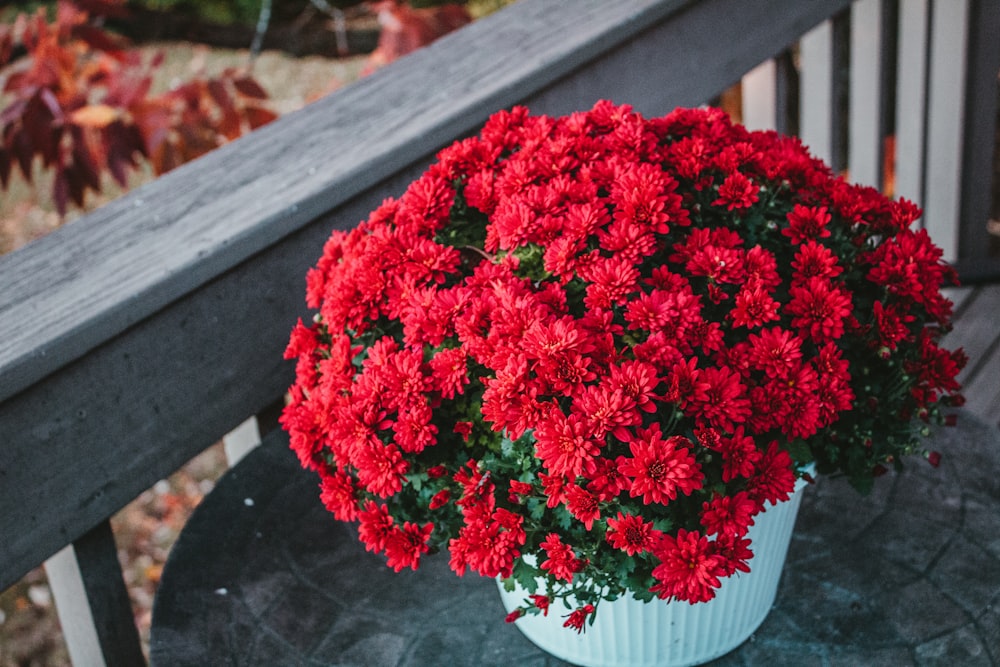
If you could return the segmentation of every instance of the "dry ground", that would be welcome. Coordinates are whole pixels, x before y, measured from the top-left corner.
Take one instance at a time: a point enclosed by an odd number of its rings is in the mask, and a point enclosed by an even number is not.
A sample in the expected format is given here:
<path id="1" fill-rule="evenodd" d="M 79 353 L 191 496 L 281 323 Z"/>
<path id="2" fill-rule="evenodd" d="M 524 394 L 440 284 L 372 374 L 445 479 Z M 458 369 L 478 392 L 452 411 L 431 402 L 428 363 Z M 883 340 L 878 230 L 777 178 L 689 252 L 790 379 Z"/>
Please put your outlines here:
<path id="1" fill-rule="evenodd" d="M 112 519 L 127 583 L 144 644 L 148 638 L 152 600 L 166 556 L 186 518 L 224 470 L 225 460 L 221 445 L 216 445 L 186 465 L 169 479 L 159 482 Z M 39 568 L 25 577 L 19 584 L 0 595 L 0 667 L 53 667 L 70 664 L 43 569 Z M 276 52 L 264 52 L 253 65 L 253 74 L 272 97 L 272 108 L 281 113 L 289 112 L 356 78 L 364 62 L 364 57 L 331 60 L 317 57 L 292 58 Z M 13 182 L 9 191 L 0 191 L 0 253 L 12 250 L 62 224 L 48 196 L 50 182 L 40 173 L 34 187 L 22 181 Z M 248 52 L 212 49 L 184 44 L 163 44 L 143 48 L 150 51 L 163 50 L 167 58 L 159 71 L 156 85 L 162 88 L 203 68 L 209 75 L 229 66 L 247 65 Z M 122 193 L 108 178 L 109 188 L 99 197 L 90 197 L 86 205 L 90 210 Z M 151 178 L 148 168 L 132 176 L 131 188 Z M 80 215 L 78 211 L 69 213 L 66 222 Z"/>

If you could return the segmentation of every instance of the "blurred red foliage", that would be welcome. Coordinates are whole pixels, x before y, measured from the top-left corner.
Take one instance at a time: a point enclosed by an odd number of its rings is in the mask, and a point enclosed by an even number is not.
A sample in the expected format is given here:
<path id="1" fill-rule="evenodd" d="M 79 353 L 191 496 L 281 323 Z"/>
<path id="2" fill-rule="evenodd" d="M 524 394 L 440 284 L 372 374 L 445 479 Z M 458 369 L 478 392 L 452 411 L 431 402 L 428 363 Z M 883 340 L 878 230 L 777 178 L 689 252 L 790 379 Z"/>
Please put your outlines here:
<path id="1" fill-rule="evenodd" d="M 7 70 L 3 93 L 11 100 L 0 113 L 0 185 L 6 187 L 15 164 L 30 183 L 33 163 L 39 157 L 43 167 L 54 171 L 53 198 L 61 215 L 70 201 L 82 207 L 87 190 L 101 191 L 101 176 L 106 172 L 124 187 L 128 171 L 138 166 L 140 158 L 146 158 L 159 175 L 277 117 L 262 104 L 268 95 L 247 72 L 229 68 L 213 79 L 201 75 L 160 95 L 150 95 L 151 73 L 162 62 L 162 55 L 146 63 L 119 38 L 99 27 L 91 17 L 119 14 L 125 9 L 124 0 L 59 0 L 54 20 L 50 23 L 43 8 L 32 15 L 20 14 L 12 26 L 0 26 L 0 66 Z M 14 57 L 23 49 L 24 57 Z"/>

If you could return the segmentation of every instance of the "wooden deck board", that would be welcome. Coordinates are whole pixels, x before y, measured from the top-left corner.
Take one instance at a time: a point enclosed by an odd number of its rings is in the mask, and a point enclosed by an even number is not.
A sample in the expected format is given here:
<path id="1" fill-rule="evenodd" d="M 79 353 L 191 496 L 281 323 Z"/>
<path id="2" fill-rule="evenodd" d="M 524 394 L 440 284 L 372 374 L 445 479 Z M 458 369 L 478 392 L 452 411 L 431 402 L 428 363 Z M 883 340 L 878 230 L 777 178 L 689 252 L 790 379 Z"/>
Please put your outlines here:
<path id="1" fill-rule="evenodd" d="M 970 361 L 960 378 L 967 401 L 966 408 L 989 423 L 1000 427 L 1000 284 L 967 288 L 947 293 L 956 304 L 955 329 L 944 339 L 944 345 L 952 349 L 963 347 L 970 357 Z"/>

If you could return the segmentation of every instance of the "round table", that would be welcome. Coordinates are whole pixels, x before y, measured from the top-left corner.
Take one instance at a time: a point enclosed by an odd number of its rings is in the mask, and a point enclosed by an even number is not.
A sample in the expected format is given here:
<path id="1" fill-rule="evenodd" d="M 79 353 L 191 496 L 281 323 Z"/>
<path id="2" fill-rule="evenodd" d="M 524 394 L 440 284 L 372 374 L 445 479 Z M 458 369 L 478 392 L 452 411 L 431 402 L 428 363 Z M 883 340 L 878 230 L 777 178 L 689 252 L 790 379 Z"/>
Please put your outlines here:
<path id="1" fill-rule="evenodd" d="M 418 571 L 391 572 L 382 557 L 365 552 L 352 526 L 335 521 L 319 502 L 318 478 L 302 470 L 279 430 L 225 475 L 190 518 L 169 557 L 155 601 L 150 651 L 153 666 L 220 665 L 405 667 L 435 665 L 536 667 L 565 665 L 534 648 L 504 616 L 494 582 L 471 574 L 458 578 L 449 570 L 446 553 L 425 558 Z M 878 480 L 873 494 L 861 497 L 842 480 L 826 479 L 806 490 L 775 606 L 753 638 L 712 665 L 858 665 L 1000 665 L 1000 438 L 996 429 L 963 414 L 957 428 L 939 429 L 931 445 L 945 455 L 939 468 L 911 459 L 903 473 Z"/>

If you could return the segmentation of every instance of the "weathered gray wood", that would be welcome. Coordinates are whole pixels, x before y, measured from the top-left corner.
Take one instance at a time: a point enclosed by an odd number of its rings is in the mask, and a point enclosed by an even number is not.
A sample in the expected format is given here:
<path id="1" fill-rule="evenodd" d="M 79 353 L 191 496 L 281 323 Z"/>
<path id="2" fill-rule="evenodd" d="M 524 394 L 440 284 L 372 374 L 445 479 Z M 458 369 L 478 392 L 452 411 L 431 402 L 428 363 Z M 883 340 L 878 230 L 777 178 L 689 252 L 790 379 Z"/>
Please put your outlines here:
<path id="1" fill-rule="evenodd" d="M 1000 339 L 1000 329 L 996 326 L 1000 319 L 997 315 L 1000 311 L 1000 286 L 975 288 L 973 295 L 963 303 L 960 312 L 960 324 L 944 338 L 943 344 L 950 349 L 964 348 L 970 359 L 970 363 L 959 376 L 959 380 L 964 383 L 970 379 L 978 363 L 987 356 L 988 352 Z M 995 384 L 997 378 L 991 378 Z"/>
<path id="2" fill-rule="evenodd" d="M 972 287 L 963 285 L 956 287 L 947 287 L 942 289 L 942 295 L 952 301 L 955 314 L 957 315 L 961 313 L 966 304 L 970 302 L 976 290 Z"/>
<path id="3" fill-rule="evenodd" d="M 0 261 L 0 378 L 0 423 L 5 449 L 0 468 L 0 589 L 86 531 L 280 395 L 291 380 L 291 366 L 280 359 L 291 326 L 301 313 L 305 270 L 315 261 L 331 226 L 353 226 L 388 194 L 399 194 L 438 147 L 478 126 L 492 111 L 524 100 L 538 112 L 565 113 L 607 97 L 651 113 L 704 101 L 735 80 L 754 63 L 772 55 L 834 11 L 847 6 L 847 0 L 771 0 L 748 4 L 732 0 L 525 1 L 445 38 L 380 73 L 176 171 Z"/>
<path id="4" fill-rule="evenodd" d="M 969 364 L 960 377 L 963 384 L 963 393 L 967 400 L 966 409 L 994 425 L 1000 427 L 1000 384 L 997 380 L 1000 375 L 1000 332 L 997 314 L 1000 307 L 1000 283 L 975 288 L 972 297 L 965 300 L 956 312 L 955 330 L 945 338 L 944 345 L 952 349 L 963 346 L 970 357 Z"/>
<path id="5" fill-rule="evenodd" d="M 0 261 L 0 341 L 1 400 L 31 384 L 339 204 L 482 122 L 490 112 L 528 97 L 680 10 L 689 0 L 631 0 L 609 3 L 598 0 L 528 0 L 458 31 L 379 72 L 177 170 Z"/>
<path id="6" fill-rule="evenodd" d="M 962 172 L 965 176 L 961 181 L 959 247 L 959 257 L 963 259 L 979 259 L 989 256 L 989 247 L 986 223 L 990 216 L 991 191 L 989 175 L 992 171 L 993 153 L 995 147 L 998 85 L 997 78 L 1000 65 L 1000 3 L 995 0 L 972 0 L 970 9 L 968 69 L 965 108 Z M 1000 280 L 1000 262 L 993 268 L 993 281 Z M 984 178 L 974 178 L 975 174 L 983 174 Z"/>
<path id="7" fill-rule="evenodd" d="M 146 663 L 142 652 L 137 628 L 118 558 L 116 545 L 109 521 L 104 521 L 75 541 L 74 546 L 96 629 L 107 667 L 137 667 Z"/>

